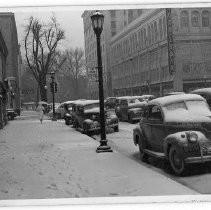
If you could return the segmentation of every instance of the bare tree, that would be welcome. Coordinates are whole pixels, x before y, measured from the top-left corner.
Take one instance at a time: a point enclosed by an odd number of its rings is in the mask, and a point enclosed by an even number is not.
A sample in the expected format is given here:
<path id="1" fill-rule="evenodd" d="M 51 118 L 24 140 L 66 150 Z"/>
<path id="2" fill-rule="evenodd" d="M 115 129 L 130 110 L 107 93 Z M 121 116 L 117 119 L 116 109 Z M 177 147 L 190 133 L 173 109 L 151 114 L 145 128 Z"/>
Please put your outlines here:
<path id="1" fill-rule="evenodd" d="M 61 29 L 58 24 L 56 18 L 52 15 L 51 20 L 48 24 L 42 23 L 39 20 L 32 17 L 29 18 L 29 22 L 25 30 L 26 35 L 24 40 L 25 44 L 25 55 L 28 66 L 36 80 L 38 84 L 40 91 L 41 100 L 47 101 L 47 93 L 45 88 L 46 84 L 46 76 L 53 68 L 58 67 L 64 63 L 64 59 L 60 64 L 57 63 L 59 54 L 57 51 L 57 48 L 61 41 L 61 40 L 65 39 L 64 30 Z"/>
<path id="2" fill-rule="evenodd" d="M 74 48 L 76 49 L 71 48 L 71 49 L 65 51 L 65 55 L 66 59 L 64 66 L 63 64 L 62 72 L 69 80 L 72 84 L 71 85 L 74 90 L 75 96 L 74 96 L 75 98 L 80 97 L 79 84 L 79 82 L 82 77 L 86 77 L 86 73 L 84 55 L 84 51 L 80 48 Z"/>

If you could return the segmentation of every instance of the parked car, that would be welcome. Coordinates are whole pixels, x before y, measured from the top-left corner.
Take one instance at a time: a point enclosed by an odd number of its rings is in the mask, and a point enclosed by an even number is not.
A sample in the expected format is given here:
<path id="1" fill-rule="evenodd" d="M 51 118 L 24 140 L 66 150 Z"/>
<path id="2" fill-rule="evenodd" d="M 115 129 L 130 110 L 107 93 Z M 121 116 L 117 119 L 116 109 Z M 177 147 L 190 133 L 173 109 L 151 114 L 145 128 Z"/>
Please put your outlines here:
<path id="1" fill-rule="evenodd" d="M 53 117 L 53 104 L 50 104 L 50 111 L 47 115 L 51 118 Z M 57 116 L 58 118 L 57 113 L 59 113 L 58 108 L 60 105 L 60 103 L 55 103 L 55 112 L 56 118 Z M 60 113 L 59 116 L 60 118 Z"/>
<path id="2" fill-rule="evenodd" d="M 140 156 L 143 161 L 147 161 L 149 156 L 153 156 L 159 158 L 168 160 L 172 169 L 176 175 L 181 175 L 185 174 L 188 164 L 195 163 L 201 163 L 211 161 L 211 113 L 208 104 L 204 98 L 195 94 L 178 94 L 180 95 L 167 96 L 158 98 L 151 101 L 146 105 L 143 117 L 137 127 L 133 131 L 133 138 L 134 144 L 139 146 Z"/>
<path id="3" fill-rule="evenodd" d="M 211 88 L 200 88 L 202 89 L 197 89 L 190 92 L 190 93 L 195 94 L 201 95 L 201 96 L 205 98 L 210 108 L 211 108 Z"/>
<path id="4" fill-rule="evenodd" d="M 144 108 L 148 101 L 153 99 L 155 97 L 152 95 L 143 95 L 141 96 L 128 96 L 118 97 L 118 104 L 116 107 L 115 111 L 117 115 L 120 120 L 125 120 L 131 123 L 133 123 L 136 121 L 140 120 L 143 113 Z"/>
<path id="5" fill-rule="evenodd" d="M 50 109 L 50 105 L 46 102 L 45 101 L 41 101 L 38 103 L 44 107 L 44 114 L 45 114 L 49 113 Z"/>
<path id="6" fill-rule="evenodd" d="M 106 109 L 115 109 L 116 106 L 118 101 L 117 98 L 118 97 L 108 97 L 107 99 L 106 97 L 105 104 Z"/>
<path id="7" fill-rule="evenodd" d="M 64 108 L 65 112 L 64 116 L 65 124 L 67 125 L 71 125 L 72 123 L 72 107 L 75 101 L 67 101 L 65 102 L 64 103 Z"/>
<path id="8" fill-rule="evenodd" d="M 18 115 L 15 110 L 11 108 L 7 108 L 6 111 L 8 120 L 14 120 L 14 118 Z"/>
<path id="9" fill-rule="evenodd" d="M 73 126 L 78 129 L 82 131 L 84 133 L 89 135 L 92 133 L 90 132 L 99 131 L 100 129 L 100 114 L 99 101 L 97 100 L 85 100 L 83 101 L 77 101 L 73 104 L 72 109 L 72 114 Z M 105 109 L 105 113 L 106 127 L 108 127 L 113 128 L 115 132 L 119 132 L 119 128 L 118 119 L 114 112 L 107 111 Z"/>

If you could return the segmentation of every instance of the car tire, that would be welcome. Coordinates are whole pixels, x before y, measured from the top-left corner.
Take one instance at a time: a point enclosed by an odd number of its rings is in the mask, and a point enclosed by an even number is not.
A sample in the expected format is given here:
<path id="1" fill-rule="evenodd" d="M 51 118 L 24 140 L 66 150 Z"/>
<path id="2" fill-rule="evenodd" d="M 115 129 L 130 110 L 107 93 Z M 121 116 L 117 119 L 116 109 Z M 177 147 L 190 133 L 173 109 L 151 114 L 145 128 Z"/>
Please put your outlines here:
<path id="1" fill-rule="evenodd" d="M 87 135 L 90 136 L 91 134 L 89 130 L 87 129 L 87 125 L 85 124 L 83 124 L 82 132 Z"/>
<path id="2" fill-rule="evenodd" d="M 57 119 L 61 119 L 61 113 L 55 113 L 55 115 Z"/>
<path id="3" fill-rule="evenodd" d="M 138 144 L 139 148 L 140 158 L 143 162 L 148 162 L 148 155 L 145 153 L 144 148 L 145 148 L 143 139 L 139 138 L 141 137 L 139 136 Z"/>
<path id="4" fill-rule="evenodd" d="M 119 132 L 119 126 L 115 126 L 114 128 L 114 132 Z"/>
<path id="5" fill-rule="evenodd" d="M 65 118 L 65 123 L 66 125 L 70 125 L 70 120 L 66 119 Z"/>
<path id="6" fill-rule="evenodd" d="M 185 175 L 186 170 L 186 166 L 184 160 L 179 153 L 178 148 L 176 146 L 172 146 L 170 149 L 169 154 L 169 160 L 171 168 L 176 175 L 181 176 Z"/>

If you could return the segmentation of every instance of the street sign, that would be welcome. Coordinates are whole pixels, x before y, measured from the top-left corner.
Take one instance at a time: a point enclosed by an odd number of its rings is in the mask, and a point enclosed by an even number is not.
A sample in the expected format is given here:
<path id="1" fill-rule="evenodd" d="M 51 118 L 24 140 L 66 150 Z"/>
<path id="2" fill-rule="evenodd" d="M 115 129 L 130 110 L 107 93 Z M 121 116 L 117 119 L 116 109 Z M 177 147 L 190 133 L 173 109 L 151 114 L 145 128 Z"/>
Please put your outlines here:
<path id="1" fill-rule="evenodd" d="M 167 34 L 168 50 L 168 56 L 169 72 L 171 76 L 175 71 L 176 69 L 175 62 L 175 56 L 174 41 L 173 32 L 172 15 L 172 10 L 170 8 L 166 8 L 166 14 L 167 30 Z"/>

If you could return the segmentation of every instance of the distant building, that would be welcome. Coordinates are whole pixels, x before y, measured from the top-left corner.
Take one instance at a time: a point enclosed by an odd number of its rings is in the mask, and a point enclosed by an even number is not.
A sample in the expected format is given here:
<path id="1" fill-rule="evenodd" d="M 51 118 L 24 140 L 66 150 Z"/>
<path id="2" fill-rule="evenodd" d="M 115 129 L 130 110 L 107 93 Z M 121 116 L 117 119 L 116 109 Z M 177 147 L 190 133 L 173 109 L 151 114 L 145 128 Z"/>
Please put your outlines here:
<path id="1" fill-rule="evenodd" d="M 6 120 L 6 116 L 7 94 L 7 88 L 5 84 L 6 72 L 6 61 L 8 53 L 6 45 L 0 29 L 0 130 L 6 124 L 7 118 Z"/>
<path id="2" fill-rule="evenodd" d="M 166 15 L 166 9 L 152 9 L 146 10 L 137 18 L 124 27 L 124 29 L 111 38 L 110 46 L 111 48 L 111 59 L 110 63 L 112 83 L 112 88 L 115 95 L 134 95 L 148 93 L 153 94 L 157 96 L 161 96 L 168 92 L 175 91 L 190 91 L 190 90 L 211 85 L 211 8 L 177 8 L 171 9 L 172 13 L 171 17 L 173 28 L 173 35 L 175 54 L 175 72 L 169 73 L 168 56 L 167 22 Z"/>
<path id="3" fill-rule="evenodd" d="M 8 54 L 6 64 L 6 76 L 5 76 L 8 82 L 9 87 L 8 96 L 8 100 L 7 107 L 16 109 L 17 111 L 20 110 L 20 86 L 19 81 L 21 64 L 20 59 L 20 52 L 18 43 L 18 39 L 16 25 L 15 18 L 13 13 L 0 13 L 0 29 L 8 50 Z"/>
<path id="4" fill-rule="evenodd" d="M 111 49 L 109 44 L 112 36 L 114 36 L 126 26 L 140 15 L 142 14 L 142 10 L 105 10 L 101 11 L 104 15 L 104 21 L 103 30 L 101 36 L 101 47 L 102 61 L 103 69 L 104 91 L 104 96 L 106 97 L 112 95 L 112 81 L 111 76 L 110 61 Z M 89 77 L 89 92 L 90 98 L 94 99 L 98 99 L 98 81 L 97 74 L 95 75 L 90 73 L 97 69 L 97 56 L 96 37 L 93 30 L 90 16 L 95 11 L 85 11 L 82 15 L 84 26 L 85 53 L 86 63 L 87 72 Z"/>

